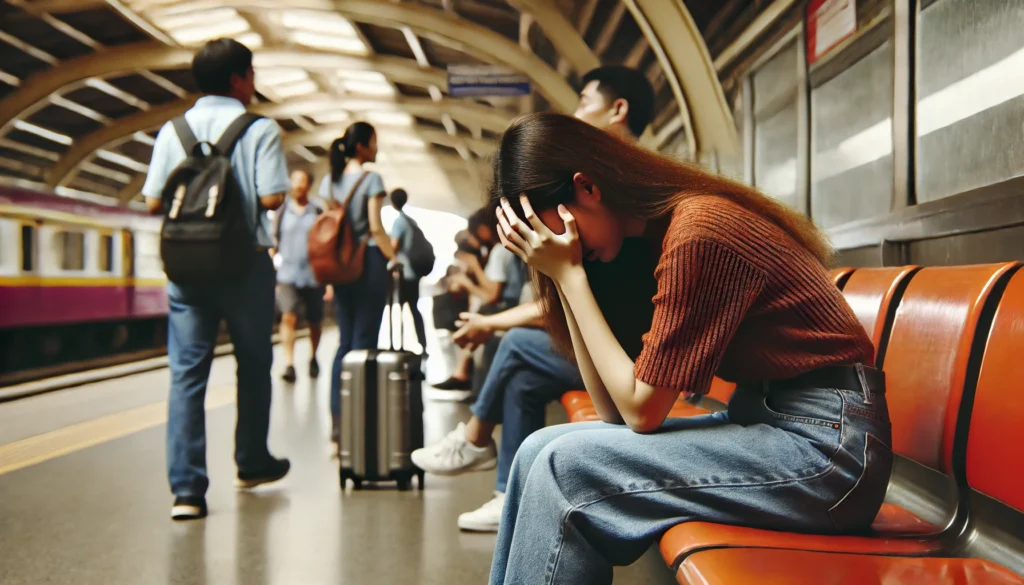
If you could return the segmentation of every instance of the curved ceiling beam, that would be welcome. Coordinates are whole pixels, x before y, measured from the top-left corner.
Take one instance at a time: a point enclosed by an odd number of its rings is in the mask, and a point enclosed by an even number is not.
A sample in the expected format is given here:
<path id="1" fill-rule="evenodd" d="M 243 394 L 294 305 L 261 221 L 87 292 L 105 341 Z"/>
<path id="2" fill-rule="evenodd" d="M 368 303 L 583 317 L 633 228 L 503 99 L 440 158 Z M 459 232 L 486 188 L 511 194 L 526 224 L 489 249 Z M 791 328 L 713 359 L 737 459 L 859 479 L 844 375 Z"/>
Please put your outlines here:
<path id="1" fill-rule="evenodd" d="M 570 22 L 558 8 L 556 4 L 548 0 L 508 0 L 508 3 L 521 12 L 530 14 L 543 31 L 557 51 L 561 58 L 565 59 L 580 76 L 601 65 L 600 59 L 595 55 L 575 26 Z"/>
<path id="2" fill-rule="evenodd" d="M 283 118 L 295 115 L 312 115 L 343 110 L 359 113 L 374 111 L 401 111 L 414 116 L 436 118 L 445 113 L 451 114 L 454 119 L 470 126 L 478 126 L 483 129 L 497 133 L 504 132 L 511 120 L 511 115 L 471 101 L 447 99 L 436 101 L 426 98 L 402 98 L 395 100 L 379 100 L 370 98 L 321 96 L 290 100 L 280 103 L 258 105 L 253 110 L 264 115 Z"/>
<path id="3" fill-rule="evenodd" d="M 144 42 L 107 49 L 63 62 L 56 66 L 28 77 L 14 93 L 0 101 L 0 129 L 4 128 L 14 119 L 32 112 L 42 106 L 48 96 L 77 81 L 93 77 L 105 77 L 137 71 L 182 68 L 190 65 L 195 52 L 151 42 Z M 320 51 L 270 48 L 257 51 L 254 60 L 255 66 L 275 66 L 334 71 L 341 70 L 376 71 L 396 81 L 424 87 L 431 85 L 446 86 L 446 73 L 440 69 L 419 67 L 414 60 L 386 56 L 360 57 Z"/>
<path id="4" fill-rule="evenodd" d="M 739 152 L 739 141 L 731 113 L 707 47 L 686 6 L 678 0 L 624 0 L 639 25 L 650 42 L 676 95 L 683 124 L 687 128 L 691 143 L 691 154 L 716 151 L 727 155 Z"/>
<path id="5" fill-rule="evenodd" d="M 447 112 L 457 119 L 479 124 L 485 128 L 502 130 L 507 126 L 508 120 L 485 106 L 462 101 L 444 100 L 437 102 L 427 99 L 414 98 L 388 102 L 342 98 L 322 97 L 296 100 L 282 103 L 265 103 L 253 107 L 252 111 L 268 117 L 286 117 L 344 110 L 359 112 L 380 110 L 391 111 L 404 111 L 413 115 L 425 115 L 436 116 L 440 113 Z M 155 106 L 147 110 L 118 119 L 113 123 L 75 140 L 72 146 L 47 173 L 47 185 L 55 187 L 69 182 L 75 169 L 97 150 L 139 131 L 149 131 L 162 125 L 168 120 L 185 112 L 192 106 L 196 98 L 192 98 Z"/>
<path id="6" fill-rule="evenodd" d="M 138 131 L 147 131 L 159 126 L 172 118 L 185 112 L 197 99 L 193 97 L 186 100 L 173 102 L 152 107 L 147 110 L 121 118 L 111 125 L 103 127 L 76 140 L 66 152 L 47 173 L 46 184 L 51 187 L 61 186 L 70 181 L 74 170 L 97 150 L 117 140 L 133 134 Z"/>
<path id="7" fill-rule="evenodd" d="M 411 129 L 409 134 L 420 138 L 426 142 L 454 148 L 465 146 L 482 157 L 491 154 L 497 147 L 497 143 L 491 140 L 475 139 L 464 136 L 453 136 L 444 131 L 429 129 Z M 340 124 L 333 124 L 318 127 L 310 131 L 296 131 L 285 134 L 284 143 L 286 147 L 297 145 L 326 144 L 344 132 L 346 125 Z M 383 134 L 380 138 L 380 144 L 387 147 L 391 146 Z"/>
<path id="8" fill-rule="evenodd" d="M 555 109 L 569 113 L 576 108 L 577 94 L 561 75 L 540 58 L 523 50 L 517 43 L 494 31 L 447 12 L 410 2 L 395 3 L 370 0 L 290 0 L 286 5 L 277 0 L 193 0 L 176 3 L 160 10 L 161 15 L 182 14 L 223 6 L 244 10 L 270 11 L 285 8 L 337 13 L 351 21 L 391 28 L 408 27 L 421 36 L 455 48 L 483 61 L 505 65 L 528 76 L 537 90 Z"/>

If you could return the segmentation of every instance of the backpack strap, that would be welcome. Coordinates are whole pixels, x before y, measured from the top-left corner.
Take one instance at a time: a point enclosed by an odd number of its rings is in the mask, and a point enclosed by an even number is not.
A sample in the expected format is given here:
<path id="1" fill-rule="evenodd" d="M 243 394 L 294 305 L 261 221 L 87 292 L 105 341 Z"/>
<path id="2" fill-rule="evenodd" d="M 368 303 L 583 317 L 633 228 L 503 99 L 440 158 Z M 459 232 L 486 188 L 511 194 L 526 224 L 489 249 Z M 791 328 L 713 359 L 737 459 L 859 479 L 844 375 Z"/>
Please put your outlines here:
<path id="1" fill-rule="evenodd" d="M 230 154 L 238 141 L 244 134 L 252 124 L 263 117 L 257 114 L 246 112 L 236 118 L 223 133 L 216 143 L 216 148 L 222 155 L 226 155 Z"/>
<path id="2" fill-rule="evenodd" d="M 279 212 L 275 214 L 274 222 L 272 231 L 274 243 L 274 247 L 280 249 L 280 241 L 283 218 L 289 206 L 287 199 L 286 199 Z"/>
<path id="3" fill-rule="evenodd" d="M 172 125 L 185 152 L 187 157 L 193 153 L 195 147 L 198 143 L 196 136 L 188 124 L 184 115 L 173 118 Z"/>

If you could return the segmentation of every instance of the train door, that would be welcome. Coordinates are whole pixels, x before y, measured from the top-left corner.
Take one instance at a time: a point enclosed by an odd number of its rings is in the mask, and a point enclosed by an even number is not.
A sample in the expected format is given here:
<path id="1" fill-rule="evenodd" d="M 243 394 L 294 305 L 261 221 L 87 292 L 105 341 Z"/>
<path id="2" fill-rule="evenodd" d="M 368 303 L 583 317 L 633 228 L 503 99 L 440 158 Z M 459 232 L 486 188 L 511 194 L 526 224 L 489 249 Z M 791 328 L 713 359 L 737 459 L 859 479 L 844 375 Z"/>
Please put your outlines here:
<path id="1" fill-rule="evenodd" d="M 133 233 L 127 230 L 120 230 L 121 237 L 122 267 L 122 277 L 124 278 L 127 294 L 127 319 L 135 315 L 136 290 L 135 273 L 135 246 Z"/>

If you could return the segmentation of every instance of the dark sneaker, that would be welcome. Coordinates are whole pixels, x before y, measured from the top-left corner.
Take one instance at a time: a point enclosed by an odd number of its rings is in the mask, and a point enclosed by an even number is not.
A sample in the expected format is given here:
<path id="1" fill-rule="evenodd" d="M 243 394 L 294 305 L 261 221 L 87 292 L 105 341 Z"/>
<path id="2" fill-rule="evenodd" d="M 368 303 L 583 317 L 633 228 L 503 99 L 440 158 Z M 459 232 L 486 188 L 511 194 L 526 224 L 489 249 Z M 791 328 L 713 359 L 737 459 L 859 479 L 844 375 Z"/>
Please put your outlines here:
<path id="1" fill-rule="evenodd" d="M 171 513 L 172 520 L 178 521 L 200 519 L 206 517 L 208 513 L 206 502 L 204 497 L 200 496 L 184 496 L 175 498 Z"/>
<path id="2" fill-rule="evenodd" d="M 318 362 L 315 357 L 311 361 L 309 367 L 309 374 L 311 378 L 317 378 L 320 372 L 320 368 Z"/>
<path id="3" fill-rule="evenodd" d="M 242 489 L 250 489 L 260 485 L 275 482 L 285 477 L 290 469 L 290 463 L 288 459 L 278 459 L 272 458 L 270 463 L 262 468 L 253 470 L 239 471 L 235 481 L 235 487 Z"/>
<path id="4" fill-rule="evenodd" d="M 434 385 L 434 388 L 441 390 L 472 390 L 472 383 L 470 379 L 461 380 L 457 378 L 451 377 L 450 378 L 438 384 Z"/>
<path id="5" fill-rule="evenodd" d="M 295 368 L 292 366 L 288 366 L 282 375 L 283 380 L 289 383 L 294 383 L 297 378 Z"/>

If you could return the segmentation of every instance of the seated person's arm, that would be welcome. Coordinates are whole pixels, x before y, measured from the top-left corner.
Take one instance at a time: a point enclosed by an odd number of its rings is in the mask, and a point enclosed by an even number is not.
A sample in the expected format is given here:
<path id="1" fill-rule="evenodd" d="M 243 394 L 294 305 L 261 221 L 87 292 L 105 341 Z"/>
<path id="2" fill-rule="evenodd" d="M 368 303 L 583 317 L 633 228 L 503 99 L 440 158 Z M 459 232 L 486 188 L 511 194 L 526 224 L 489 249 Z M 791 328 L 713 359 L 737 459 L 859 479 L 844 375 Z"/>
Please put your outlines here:
<path id="1" fill-rule="evenodd" d="M 485 278 L 483 269 L 480 264 L 478 257 L 476 255 L 466 252 L 460 250 L 455 253 L 456 258 L 462 262 L 466 268 L 467 272 L 475 277 L 479 282 Z"/>
<path id="2" fill-rule="evenodd" d="M 623 424 L 626 420 L 611 396 L 598 369 L 595 365 L 579 326 L 564 292 L 559 285 L 559 295 L 566 321 L 572 340 L 575 359 L 586 389 L 591 398 L 598 415 L 602 421 L 613 424 Z M 604 315 L 598 312 L 602 321 Z"/>
<path id="3" fill-rule="evenodd" d="M 452 277 L 452 283 L 461 290 L 466 290 L 470 294 L 480 299 L 485 305 L 494 302 L 499 299 L 503 289 L 504 283 L 495 282 L 485 278 L 478 284 L 473 282 L 469 277 L 464 274 L 457 274 Z"/>
<path id="4" fill-rule="evenodd" d="M 481 315 L 474 313 L 460 313 L 460 328 L 453 336 L 453 341 L 459 346 L 475 346 L 486 342 L 495 332 L 508 330 L 517 327 L 543 327 L 543 313 L 541 301 L 531 301 L 492 315 Z"/>

